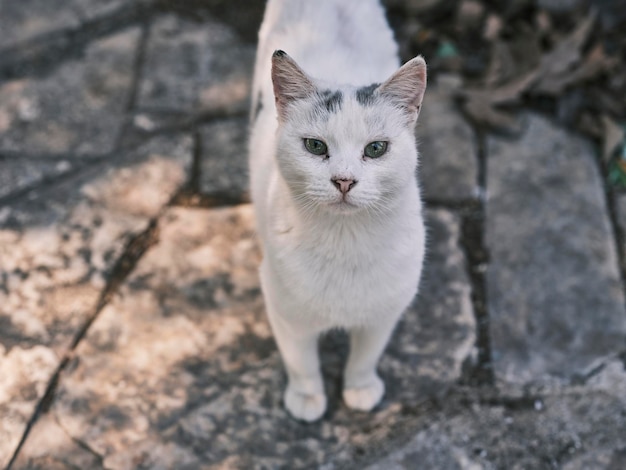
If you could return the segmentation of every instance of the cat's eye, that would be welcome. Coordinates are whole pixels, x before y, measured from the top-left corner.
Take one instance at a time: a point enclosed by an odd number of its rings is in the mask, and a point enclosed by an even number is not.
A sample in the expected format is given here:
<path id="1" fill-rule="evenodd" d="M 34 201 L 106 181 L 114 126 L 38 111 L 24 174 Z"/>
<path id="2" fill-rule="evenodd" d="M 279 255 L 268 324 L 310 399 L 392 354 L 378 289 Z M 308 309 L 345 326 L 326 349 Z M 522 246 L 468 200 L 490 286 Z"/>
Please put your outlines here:
<path id="1" fill-rule="evenodd" d="M 328 151 L 327 145 L 322 141 L 317 139 L 309 138 L 304 138 L 304 144 L 307 151 L 315 155 L 326 155 Z"/>
<path id="2" fill-rule="evenodd" d="M 384 141 L 375 141 L 370 143 L 365 147 L 364 152 L 364 156 L 371 158 L 378 158 L 387 152 L 388 143 Z"/>

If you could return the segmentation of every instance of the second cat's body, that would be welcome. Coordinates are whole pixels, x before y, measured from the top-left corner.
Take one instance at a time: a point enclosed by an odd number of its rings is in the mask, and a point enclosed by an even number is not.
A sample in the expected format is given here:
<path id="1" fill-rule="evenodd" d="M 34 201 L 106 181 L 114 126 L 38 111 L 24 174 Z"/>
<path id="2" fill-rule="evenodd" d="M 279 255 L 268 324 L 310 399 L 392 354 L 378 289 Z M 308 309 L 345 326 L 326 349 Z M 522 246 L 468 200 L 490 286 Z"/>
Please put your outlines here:
<path id="1" fill-rule="evenodd" d="M 416 177 L 417 157 L 413 132 L 425 86 L 425 66 L 419 57 L 398 70 L 397 47 L 380 5 L 375 0 L 269 0 L 260 36 L 253 90 L 253 119 L 250 143 L 251 189 L 264 256 L 260 272 L 268 316 L 290 378 L 284 400 L 288 409 L 296 417 L 307 420 L 318 419 L 326 407 L 317 354 L 317 339 L 320 333 L 341 326 L 351 332 L 351 350 L 344 381 L 344 399 L 351 408 L 370 409 L 380 400 L 385 388 L 375 372 L 377 362 L 400 315 L 415 296 L 421 272 L 425 237 Z M 284 48 L 289 55 L 275 51 Z"/>

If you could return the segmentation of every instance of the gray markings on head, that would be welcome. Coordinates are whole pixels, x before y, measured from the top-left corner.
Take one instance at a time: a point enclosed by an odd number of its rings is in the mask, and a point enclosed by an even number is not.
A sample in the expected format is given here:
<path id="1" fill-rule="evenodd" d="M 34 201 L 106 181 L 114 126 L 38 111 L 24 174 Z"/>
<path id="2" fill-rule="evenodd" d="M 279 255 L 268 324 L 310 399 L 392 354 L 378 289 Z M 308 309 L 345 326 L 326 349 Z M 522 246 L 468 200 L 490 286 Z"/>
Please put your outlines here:
<path id="1" fill-rule="evenodd" d="M 325 90 L 319 93 L 321 105 L 329 112 L 338 112 L 341 108 L 343 99 L 343 95 L 341 91 Z"/>
<path id="2" fill-rule="evenodd" d="M 356 98 L 359 103 L 364 106 L 374 105 L 374 93 L 376 89 L 381 85 L 377 83 L 375 83 L 370 85 L 359 88 L 356 92 Z"/>

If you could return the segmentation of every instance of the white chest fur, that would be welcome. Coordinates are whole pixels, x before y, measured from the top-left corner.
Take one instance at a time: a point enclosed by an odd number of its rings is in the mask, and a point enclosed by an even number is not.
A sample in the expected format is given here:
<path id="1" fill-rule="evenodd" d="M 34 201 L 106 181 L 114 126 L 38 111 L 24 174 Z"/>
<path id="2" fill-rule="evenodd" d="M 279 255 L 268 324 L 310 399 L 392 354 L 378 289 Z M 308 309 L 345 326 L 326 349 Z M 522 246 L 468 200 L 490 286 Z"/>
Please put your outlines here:
<path id="1" fill-rule="evenodd" d="M 384 216 L 368 216 L 360 217 L 319 215 L 316 219 L 303 221 L 281 211 L 275 215 L 268 229 L 273 232 L 265 244 L 265 265 L 266 287 L 279 302 L 276 306 L 280 314 L 319 330 L 341 327 L 374 325 L 386 319 L 394 321 L 416 294 L 424 253 L 424 230 L 416 188 L 408 188 L 407 199 L 395 211 Z"/>

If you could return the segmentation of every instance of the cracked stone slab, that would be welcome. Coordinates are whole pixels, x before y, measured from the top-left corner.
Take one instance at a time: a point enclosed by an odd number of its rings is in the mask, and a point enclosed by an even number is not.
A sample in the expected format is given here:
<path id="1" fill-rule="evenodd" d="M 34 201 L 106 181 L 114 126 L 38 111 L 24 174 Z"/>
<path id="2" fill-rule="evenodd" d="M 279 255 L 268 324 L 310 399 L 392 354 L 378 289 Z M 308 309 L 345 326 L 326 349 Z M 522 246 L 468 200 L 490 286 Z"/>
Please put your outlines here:
<path id="1" fill-rule="evenodd" d="M 454 91 L 460 86 L 460 78 L 450 75 L 441 75 L 435 83 L 428 86 L 418 121 L 416 133 L 420 155 L 420 163 L 419 174 L 425 199 L 452 201 L 478 197 L 477 178 L 477 142 L 473 131 L 455 106 L 453 98 Z"/>
<path id="2" fill-rule="evenodd" d="M 255 52 L 254 46 L 243 44 L 231 28 L 215 21 L 193 22 L 171 14 L 160 18 L 152 25 L 148 42 L 137 106 L 140 112 L 199 112 L 219 108 L 231 108 L 244 107 L 248 102 Z M 142 119 L 145 127 L 151 120 L 148 115 L 144 115 Z"/>
<path id="3" fill-rule="evenodd" d="M 94 469 L 103 469 L 102 459 L 78 439 L 72 438 L 67 431 L 57 421 L 52 414 L 46 413 L 41 416 L 32 432 L 30 442 L 36 442 L 37 446 L 26 445 L 24 451 L 32 457 L 25 466 L 19 458 L 11 468 L 35 470 Z M 48 449 L 58 449 L 56 455 L 51 455 Z"/>
<path id="4" fill-rule="evenodd" d="M 153 139 L 140 148 L 99 164 L 57 185 L 33 191 L 22 201 L 0 208 L 0 369 L 0 467 L 4 467 L 21 437 L 26 423 L 32 414 L 61 358 L 86 320 L 93 312 L 113 266 L 131 237 L 145 230 L 149 223 L 185 182 L 192 158 L 191 137 Z"/>
<path id="5" fill-rule="evenodd" d="M 329 412 L 321 422 L 306 425 L 290 418 L 280 401 L 286 377 L 266 319 L 257 273 L 261 253 L 255 237 L 251 205 L 213 210 L 170 208 L 159 221 L 159 242 L 146 253 L 122 287 L 93 324 L 62 376 L 49 413 L 68 434 L 101 457 L 106 469 L 161 468 L 306 468 L 347 464 L 374 442 L 390 440 L 397 426 L 408 419 L 403 410 L 450 385 L 460 374 L 461 364 L 474 343 L 474 324 L 462 252 L 458 246 L 459 224 L 454 215 L 445 211 L 430 211 L 431 253 L 425 290 L 405 316 L 380 367 L 389 389 L 382 405 L 372 414 L 349 411 L 340 401 L 339 379 L 345 358 L 345 338 L 330 335 L 322 341 L 323 371 L 330 401 Z M 66 447 L 46 444 L 35 431 L 25 444 L 16 468 L 28 469 L 35 459 L 66 460 Z"/>
<path id="6" fill-rule="evenodd" d="M 466 269 L 467 261 L 459 245 L 460 236 L 460 221 L 456 215 L 444 209 L 431 209 L 426 212 L 427 240 L 427 254 L 418 295 L 396 329 L 396 334 L 381 362 L 382 371 L 389 370 L 394 372 L 387 380 L 397 388 L 397 393 L 409 403 L 414 401 L 421 395 L 435 395 L 444 391 L 442 385 L 452 383 L 460 377 L 463 362 L 474 354 L 475 332 L 475 320 L 471 297 L 471 289 Z M 416 382 L 406 368 L 416 368 L 420 380 Z"/>
<path id="7" fill-rule="evenodd" d="M 48 0 L 3 0 L 0 4 L 0 43 L 0 49 L 8 48 L 33 37 L 61 29 L 78 26 L 78 19 L 73 8 L 75 0 L 63 0 L 52 2 Z"/>
<path id="8" fill-rule="evenodd" d="M 0 84 L 0 150 L 13 153 L 21 152 L 33 155 L 101 155 L 110 153 L 114 148 L 122 127 L 133 80 L 133 65 L 140 33 L 139 28 L 132 28 L 96 41 L 86 48 L 84 58 L 69 60 L 59 65 L 57 69 L 48 76 L 39 78 L 23 78 Z"/>
<path id="9" fill-rule="evenodd" d="M 140 0 L 56 0 L 52 2 L 47 0 L 3 0 L 0 4 L 0 29 L 3 33 L 0 37 L 0 49 L 15 47 L 35 38 L 67 30 L 72 30 L 80 26 L 83 22 L 105 16 L 114 12 L 125 4 L 132 3 L 140 3 Z"/>
<path id="10" fill-rule="evenodd" d="M 205 193 L 224 192 L 239 194 L 248 191 L 249 186 L 248 175 L 248 154 L 247 150 L 248 130 L 248 118 L 238 118 L 218 122 L 201 128 L 200 132 L 202 153 L 201 157 L 200 184 L 200 190 Z"/>
<path id="11" fill-rule="evenodd" d="M 559 128 L 538 115 L 529 114 L 524 134 L 516 141 L 493 137 L 488 140 L 488 198 L 486 204 L 486 243 L 490 256 L 487 272 L 488 307 L 494 368 L 497 378 L 505 382 L 522 383 L 538 380 L 567 380 L 594 361 L 620 350 L 626 342 L 626 318 L 615 245 L 608 216 L 602 181 L 597 169 L 593 148 L 590 143 Z"/>
<path id="12" fill-rule="evenodd" d="M 22 189 L 33 186 L 45 179 L 52 179 L 69 171 L 73 168 L 72 162 L 68 159 L 61 159 L 54 161 L 46 159 L 33 159 L 16 157 L 3 159 L 0 156 L 0 199 Z"/>
<path id="13" fill-rule="evenodd" d="M 75 9 L 81 21 L 86 21 L 105 16 L 114 12 L 125 5 L 131 4 L 148 3 L 146 0 L 75 0 Z"/>
<path id="14" fill-rule="evenodd" d="M 615 470 L 623 468 L 626 461 L 626 440 L 622 432 L 626 427 L 626 396 L 624 392 L 626 374 L 622 361 L 613 361 L 586 387 L 576 387 L 563 389 L 544 397 L 529 398 L 511 397 L 500 399 L 493 397 L 489 399 L 471 398 L 474 392 L 468 391 L 460 396 L 462 401 L 469 401 L 472 405 L 454 403 L 455 398 L 449 399 L 449 409 L 423 420 L 419 429 L 408 441 L 397 446 L 373 464 L 359 467 L 368 470 L 476 470 L 561 468 L 565 470 Z"/>

